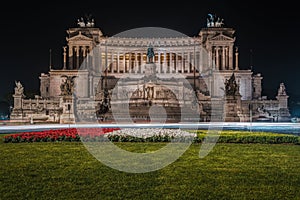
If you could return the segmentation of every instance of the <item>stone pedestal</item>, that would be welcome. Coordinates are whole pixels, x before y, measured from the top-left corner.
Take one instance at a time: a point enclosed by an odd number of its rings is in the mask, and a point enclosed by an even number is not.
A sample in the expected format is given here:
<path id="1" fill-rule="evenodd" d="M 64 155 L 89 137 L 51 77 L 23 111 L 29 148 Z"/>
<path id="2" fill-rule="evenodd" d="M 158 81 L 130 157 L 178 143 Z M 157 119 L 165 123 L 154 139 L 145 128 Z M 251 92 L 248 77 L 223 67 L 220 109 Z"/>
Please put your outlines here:
<path id="1" fill-rule="evenodd" d="M 291 118 L 291 115 L 288 108 L 288 97 L 290 96 L 284 95 L 280 95 L 276 96 L 276 97 L 278 101 L 278 107 L 277 114 L 276 114 L 278 118 L 277 119 L 278 122 L 290 122 Z"/>
<path id="2" fill-rule="evenodd" d="M 21 109 L 22 107 L 22 100 L 24 97 L 24 95 L 22 94 L 15 94 L 13 95 L 14 101 L 14 109 Z"/>
<path id="3" fill-rule="evenodd" d="M 22 102 L 24 98 L 25 97 L 23 93 L 19 94 L 15 94 L 13 95 L 14 101 L 14 106 L 12 112 L 10 116 L 10 119 L 23 121 L 23 117 Z"/>
<path id="4" fill-rule="evenodd" d="M 151 76 L 156 74 L 156 64 L 154 63 L 146 63 L 145 66 L 145 76 Z"/>
<path id="5" fill-rule="evenodd" d="M 239 104 L 238 106 L 239 101 L 238 96 L 226 96 L 225 99 L 224 112 L 225 116 L 224 121 L 227 122 L 240 122 L 240 119 L 238 115 Z"/>
<path id="6" fill-rule="evenodd" d="M 289 96 L 287 95 L 286 90 L 284 83 L 280 83 L 280 86 L 278 90 L 278 94 L 277 94 L 276 98 L 278 101 L 278 112 L 277 110 L 278 121 L 285 122 L 290 122 L 291 115 L 290 114 L 288 107 L 288 100 Z"/>
<path id="7" fill-rule="evenodd" d="M 75 123 L 74 108 L 74 97 L 71 95 L 67 95 L 69 96 L 62 96 L 60 100 L 60 107 L 64 108 L 63 109 L 62 113 L 60 117 L 60 123 L 63 124 L 71 124 Z"/>

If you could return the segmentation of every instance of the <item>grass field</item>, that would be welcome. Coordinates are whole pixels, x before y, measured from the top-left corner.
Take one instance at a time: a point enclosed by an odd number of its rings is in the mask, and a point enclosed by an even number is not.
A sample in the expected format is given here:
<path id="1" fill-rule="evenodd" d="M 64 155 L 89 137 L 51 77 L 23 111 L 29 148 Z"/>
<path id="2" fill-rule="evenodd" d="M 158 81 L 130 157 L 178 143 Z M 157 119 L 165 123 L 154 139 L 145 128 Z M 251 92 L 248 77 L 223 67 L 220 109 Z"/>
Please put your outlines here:
<path id="1" fill-rule="evenodd" d="M 188 150 L 177 161 L 158 171 L 140 174 L 133 174 L 117 171 L 104 165 L 93 157 L 85 148 L 81 142 L 72 142 L 6 143 L 0 142 L 0 199 L 135 199 L 254 199 L 300 199 L 300 145 L 280 144 L 230 144 L 220 143 L 215 146 L 212 152 L 202 160 L 198 157 L 201 144 L 192 144 Z M 146 152 L 157 149 L 165 145 L 161 143 L 117 143 L 120 148 L 136 152 Z"/>

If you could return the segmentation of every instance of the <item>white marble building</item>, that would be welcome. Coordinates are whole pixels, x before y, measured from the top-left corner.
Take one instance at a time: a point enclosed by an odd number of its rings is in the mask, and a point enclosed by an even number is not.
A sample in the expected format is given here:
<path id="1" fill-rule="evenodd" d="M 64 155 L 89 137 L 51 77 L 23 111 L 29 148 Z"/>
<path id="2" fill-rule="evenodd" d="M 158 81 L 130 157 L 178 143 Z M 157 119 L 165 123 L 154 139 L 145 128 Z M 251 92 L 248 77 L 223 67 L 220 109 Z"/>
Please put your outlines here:
<path id="1" fill-rule="evenodd" d="M 290 116 L 287 103 L 288 97 L 285 91 L 284 84 L 280 86 L 276 100 L 270 100 L 266 97 L 262 97 L 262 74 L 254 74 L 250 69 L 244 69 L 239 64 L 239 54 L 238 49 L 235 45 L 235 30 L 224 25 L 223 21 L 216 21 L 208 18 L 207 27 L 201 29 L 198 35 L 190 37 L 186 36 L 178 37 L 110 37 L 103 35 L 100 29 L 95 26 L 94 21 L 79 22 L 78 27 L 67 29 L 66 46 L 62 47 L 63 60 L 61 68 L 52 68 L 46 73 L 42 73 L 40 77 L 40 93 L 35 99 L 27 100 L 20 94 L 14 94 L 15 104 L 11 118 L 15 120 L 43 119 L 49 121 L 65 123 L 74 120 L 76 113 L 82 116 L 86 113 L 87 117 L 95 113 L 104 100 L 103 90 L 108 89 L 110 103 L 123 104 L 122 98 L 113 96 L 112 92 L 118 82 L 125 76 L 130 77 L 126 82 L 126 86 L 138 94 L 138 88 L 148 88 L 149 84 L 145 82 L 149 61 L 147 55 L 147 50 L 151 44 L 154 52 L 151 62 L 155 69 L 156 83 L 152 86 L 154 94 L 147 98 L 148 102 L 168 107 L 173 107 L 171 118 L 181 114 L 173 111 L 193 100 L 178 94 L 184 90 L 193 92 L 197 99 L 199 116 L 200 121 L 209 121 L 211 117 L 211 106 L 213 101 L 222 110 L 224 106 L 224 83 L 234 74 L 239 90 L 240 98 L 236 103 L 239 121 L 254 121 L 259 120 L 282 121 L 289 120 Z M 145 120 L 148 111 L 145 106 L 140 106 L 145 100 L 145 96 L 137 95 L 129 101 L 131 117 L 138 120 Z M 162 88 L 158 86 L 159 81 L 167 81 L 172 91 L 177 91 L 174 97 L 177 103 L 171 103 L 172 99 L 168 99 L 167 103 L 158 96 L 159 92 Z M 76 98 L 67 100 L 66 95 L 62 95 L 62 85 L 67 77 L 74 77 L 74 83 L 76 87 Z M 105 115 L 107 120 L 112 120 L 111 109 Z M 190 84 L 189 90 L 182 86 L 186 82 Z M 224 120 L 222 115 L 218 120 Z M 181 77 L 186 80 L 181 81 Z M 73 105 L 68 107 L 68 103 Z"/>

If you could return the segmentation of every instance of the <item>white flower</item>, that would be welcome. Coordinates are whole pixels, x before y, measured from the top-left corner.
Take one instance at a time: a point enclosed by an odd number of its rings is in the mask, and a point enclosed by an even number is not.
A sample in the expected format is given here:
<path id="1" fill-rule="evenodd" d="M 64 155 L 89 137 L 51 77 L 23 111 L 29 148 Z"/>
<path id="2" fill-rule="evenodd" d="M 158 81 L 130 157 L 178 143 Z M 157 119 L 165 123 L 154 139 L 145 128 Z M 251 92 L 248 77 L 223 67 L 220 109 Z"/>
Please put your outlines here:
<path id="1" fill-rule="evenodd" d="M 179 129 L 169 129 L 151 128 L 126 128 L 118 130 L 112 132 L 107 135 L 109 136 L 113 136 L 117 135 L 126 137 L 127 136 L 131 136 L 145 139 L 151 137 L 156 136 L 160 136 L 164 137 L 167 136 L 172 138 L 191 137 L 196 137 L 196 134 L 194 133 L 190 133 L 186 131 Z"/>

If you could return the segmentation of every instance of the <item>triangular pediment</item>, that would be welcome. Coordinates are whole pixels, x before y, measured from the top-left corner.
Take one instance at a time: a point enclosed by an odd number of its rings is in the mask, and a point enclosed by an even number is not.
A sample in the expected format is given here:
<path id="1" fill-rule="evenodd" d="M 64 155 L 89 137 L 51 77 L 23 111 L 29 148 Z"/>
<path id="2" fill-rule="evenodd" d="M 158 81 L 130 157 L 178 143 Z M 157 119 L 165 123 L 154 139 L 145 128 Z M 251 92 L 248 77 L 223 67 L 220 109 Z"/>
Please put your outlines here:
<path id="1" fill-rule="evenodd" d="M 215 41 L 234 41 L 234 38 L 232 38 L 223 34 L 219 34 L 215 36 L 210 39 L 210 40 Z"/>
<path id="2" fill-rule="evenodd" d="M 79 34 L 70 38 L 67 39 L 67 41 L 92 41 L 92 38 L 90 38 L 82 34 L 81 33 L 80 31 Z"/>

